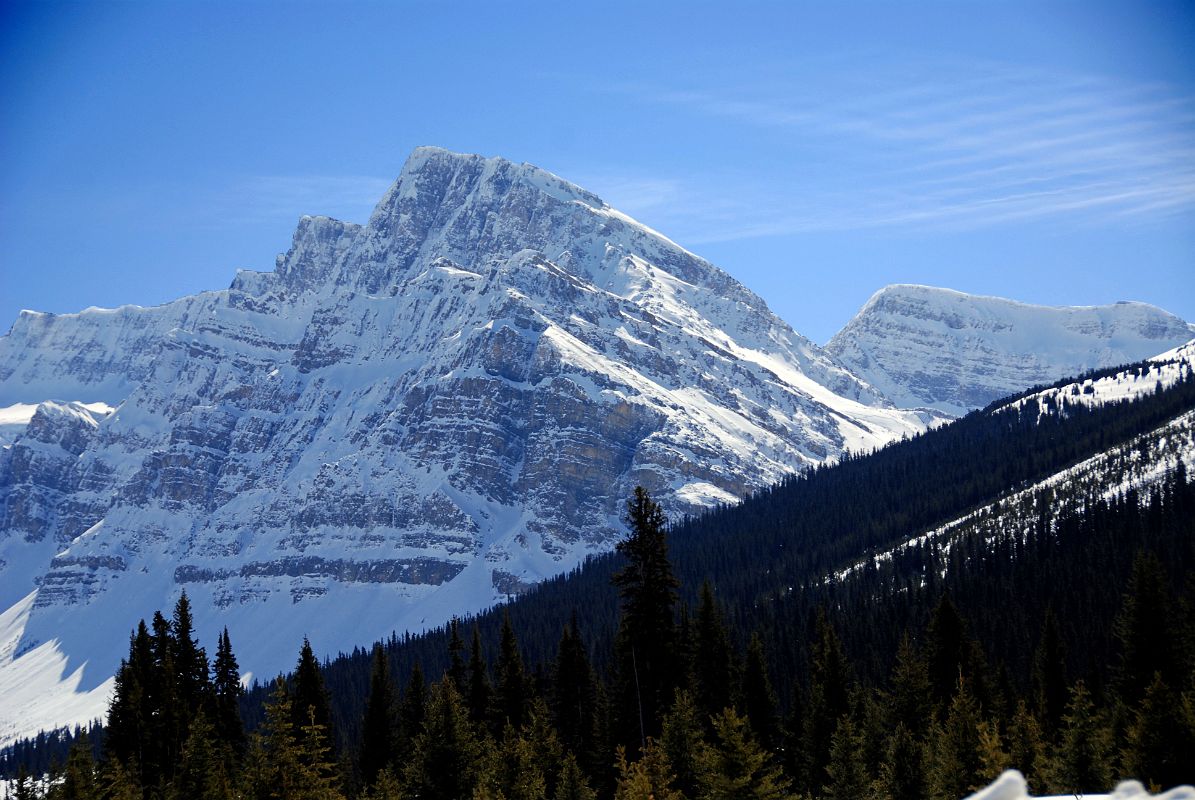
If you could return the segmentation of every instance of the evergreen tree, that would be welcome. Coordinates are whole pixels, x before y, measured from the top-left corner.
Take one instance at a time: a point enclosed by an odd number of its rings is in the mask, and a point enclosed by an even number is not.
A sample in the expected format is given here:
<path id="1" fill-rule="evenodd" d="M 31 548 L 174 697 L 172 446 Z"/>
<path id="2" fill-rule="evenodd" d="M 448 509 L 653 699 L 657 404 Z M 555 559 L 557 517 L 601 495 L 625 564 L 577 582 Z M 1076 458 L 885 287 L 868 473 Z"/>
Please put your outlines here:
<path id="1" fill-rule="evenodd" d="M 404 763 L 408 761 L 413 753 L 416 737 L 421 733 L 426 720 L 428 704 L 428 690 L 421 665 L 417 661 L 413 667 L 400 703 L 398 723 L 399 734 L 398 747 L 399 762 Z"/>
<path id="2" fill-rule="evenodd" d="M 552 673 L 551 712 L 562 746 L 575 755 L 585 772 L 595 774 L 606 759 L 606 754 L 600 752 L 597 686 L 586 648 L 578 632 L 575 612 L 571 623 L 563 629 Z"/>
<path id="3" fill-rule="evenodd" d="M 822 785 L 830 758 L 831 740 L 841 718 L 848 710 L 848 696 L 850 669 L 840 640 L 823 611 L 819 610 L 815 624 L 815 640 L 811 654 L 810 695 L 804 711 L 804 723 L 802 752 L 804 757 L 803 777 L 806 787 L 813 790 Z"/>
<path id="4" fill-rule="evenodd" d="M 171 624 L 174 667 L 176 671 L 175 684 L 182 718 L 180 723 L 183 730 L 187 730 L 194 715 L 206 702 L 211 685 L 205 651 L 194 638 L 193 621 L 189 600 L 184 589 L 176 603 Z"/>
<path id="5" fill-rule="evenodd" d="M 1100 791 L 1109 787 L 1113 777 L 1109 764 L 1111 745 L 1106 724 L 1099 717 L 1084 682 L 1080 680 L 1072 687 L 1067 707 L 1062 720 L 1060 745 L 1056 750 L 1050 771 L 1048 788 L 1053 792 L 1080 793 Z"/>
<path id="6" fill-rule="evenodd" d="M 498 748 L 494 765 L 487 776 L 491 785 L 492 796 L 510 800 L 541 800 L 547 796 L 547 786 L 532 744 L 507 724 Z"/>
<path id="7" fill-rule="evenodd" d="M 943 594 L 933 613 L 927 633 L 927 669 L 934 705 L 940 709 L 946 707 L 962 679 L 968 682 L 970 690 L 975 693 L 975 671 L 971 656 L 973 648 L 964 623 L 949 595 Z"/>
<path id="8" fill-rule="evenodd" d="M 201 708 L 192 721 L 189 735 L 182 749 L 180 763 L 168 796 L 177 800 L 231 800 L 235 797 L 233 776 L 230 769 L 231 755 L 228 751 L 228 745 L 217 737 L 215 729 L 208 720 L 206 715 Z"/>
<path id="9" fill-rule="evenodd" d="M 907 634 L 901 640 L 891 678 L 890 706 L 892 723 L 903 724 L 908 732 L 919 738 L 923 737 L 932 714 L 933 694 L 926 662 Z"/>
<path id="10" fill-rule="evenodd" d="M 863 797 L 870 783 L 859 735 L 849 715 L 845 715 L 840 720 L 831 740 L 830 759 L 826 769 L 828 780 L 823 791 L 823 796 L 828 800 L 856 800 Z"/>
<path id="11" fill-rule="evenodd" d="M 702 754 L 707 745 L 704 736 L 705 726 L 689 691 L 678 689 L 673 705 L 664 719 L 661 737 L 657 745 L 668 762 L 672 776 L 672 785 L 686 797 L 693 798 L 697 796 L 702 765 Z"/>
<path id="12" fill-rule="evenodd" d="M 482 650 L 480 631 L 475 623 L 473 630 L 471 652 L 469 666 L 469 679 L 468 710 L 470 719 L 476 724 L 483 724 L 488 718 L 492 695 L 492 689 L 488 673 L 488 666 Z"/>
<path id="13" fill-rule="evenodd" d="M 762 639 L 757 632 L 753 632 L 748 644 L 743 683 L 743 707 L 754 735 L 763 746 L 770 751 L 775 751 L 780 745 L 780 731 L 777 716 L 777 702 L 768 671 L 768 664 Z"/>
<path id="14" fill-rule="evenodd" d="M 283 679 L 279 677 L 275 682 L 272 697 L 265 710 L 265 719 L 260 731 L 253 736 L 244 773 L 247 795 L 254 800 L 341 800 L 342 796 L 336 789 L 335 770 L 326 741 L 326 734 L 314 719 L 315 707 L 308 705 L 308 722 L 296 730 L 293 702 Z"/>
<path id="15" fill-rule="evenodd" d="M 509 725 L 517 730 L 526 720 L 527 707 L 530 699 L 530 682 L 524 667 L 521 652 L 508 614 L 504 614 L 501 631 L 496 683 L 494 697 L 495 706 L 493 718 L 498 725 Z"/>
<path id="16" fill-rule="evenodd" d="M 1123 760 L 1127 772 L 1147 785 L 1167 788 L 1190 781 L 1195 773 L 1195 734 L 1179 696 L 1163 681 L 1161 673 L 1157 672 L 1148 688 L 1129 728 Z"/>
<path id="17" fill-rule="evenodd" d="M 1036 718 L 1030 711 L 1026 702 L 1022 699 L 1018 703 L 1008 727 L 1008 746 L 1009 762 L 1012 768 L 1019 770 L 1033 791 L 1044 788 L 1041 773 L 1045 760 L 1045 746 L 1042 730 Z"/>
<path id="18" fill-rule="evenodd" d="M 614 663 L 616 672 L 616 714 L 618 722 L 618 741 L 643 748 L 646 737 L 658 732 L 663 710 L 668 706 L 676 685 L 676 634 L 674 612 L 678 584 L 669 562 L 663 510 L 642 487 L 636 487 L 633 498 L 627 503 L 626 521 L 630 530 L 629 536 L 617 545 L 617 550 L 626 560 L 626 565 L 612 577 L 621 597 L 622 612 L 615 643 Z"/>
<path id="19" fill-rule="evenodd" d="M 1067 699 L 1069 683 L 1067 676 L 1065 650 L 1054 611 L 1051 605 L 1047 609 L 1043 622 L 1041 637 L 1034 658 L 1032 676 L 1034 694 L 1041 721 L 1048 736 L 1052 737 L 1057 731 Z"/>
<path id="20" fill-rule="evenodd" d="M 413 757 L 407 765 L 405 784 L 413 795 L 424 800 L 454 800 L 471 796 L 480 779 L 483 755 L 483 745 L 477 738 L 461 698 L 451 680 L 442 680 L 433 687 L 426 721 L 420 734 L 415 738 Z"/>
<path id="21" fill-rule="evenodd" d="M 721 610 L 714 597 L 712 588 L 708 580 L 702 584 L 695 628 L 695 656 L 693 661 L 694 685 L 694 699 L 703 717 L 708 718 L 733 705 L 734 687 L 736 680 L 735 658 Z"/>
<path id="22" fill-rule="evenodd" d="M 1139 553 L 1134 560 L 1121 611 L 1115 621 L 1114 631 L 1120 646 L 1120 660 L 1117 675 L 1117 686 L 1122 700 L 1130 707 L 1136 706 L 1142 699 L 1156 672 L 1161 672 L 1163 683 L 1175 685 L 1186 677 L 1183 673 L 1172 629 L 1176 615 L 1164 568 L 1158 558 L 1152 553 Z"/>
<path id="23" fill-rule="evenodd" d="M 648 741 L 641 758 L 634 762 L 628 763 L 625 749 L 621 744 L 616 747 L 616 757 L 617 777 L 614 800 L 686 800 L 682 794 L 671 787 L 672 778 L 667 759 L 651 740 Z"/>
<path id="24" fill-rule="evenodd" d="M 965 681 L 959 678 L 958 686 L 943 722 L 936 727 L 930 741 L 928 779 L 929 795 L 934 800 L 957 800 L 981 788 L 982 757 L 979 730 L 980 717 L 978 704 Z"/>
<path id="25" fill-rule="evenodd" d="M 244 729 L 240 714 L 240 699 L 244 692 L 240 679 L 239 667 L 233 651 L 226 626 L 218 639 L 217 652 L 212 667 L 212 702 L 213 708 L 212 721 L 216 737 L 228 745 L 234 759 L 239 759 L 244 752 L 246 744 Z"/>
<path id="26" fill-rule="evenodd" d="M 703 749 L 699 797 L 703 800 L 779 800 L 788 796 L 788 784 L 777 764 L 773 763 L 768 753 L 752 738 L 747 722 L 731 708 L 727 708 L 714 719 L 714 737 L 709 747 Z"/>
<path id="27" fill-rule="evenodd" d="M 367 787 L 373 786 L 380 772 L 390 765 L 395 754 L 395 710 L 394 693 L 390 677 L 389 664 L 383 647 L 376 643 L 374 647 L 369 691 L 362 723 L 362 738 L 359 759 L 359 768 L 362 782 Z"/>
<path id="28" fill-rule="evenodd" d="M 335 742 L 330 696 L 326 688 L 320 667 L 314 656 L 309 640 L 305 636 L 303 642 L 293 678 L 293 695 L 290 702 L 292 715 L 292 724 L 296 733 L 301 739 L 306 728 L 313 725 L 318 727 L 329 742 Z"/>
<path id="29" fill-rule="evenodd" d="M 48 800 L 100 800 L 100 788 L 98 783 L 95 764 L 92 756 L 90 742 L 85 731 L 81 732 L 71 749 L 68 759 L 59 782 L 53 786 L 48 794 Z"/>
<path id="30" fill-rule="evenodd" d="M 148 791 L 152 789 L 148 776 L 155 776 L 163 787 L 172 781 L 174 768 L 178 762 L 184 738 L 183 718 L 186 713 L 181 702 L 178 687 L 178 672 L 175 665 L 175 642 L 171 625 L 157 610 L 152 618 L 150 643 L 153 656 L 152 678 L 149 683 L 149 705 L 151 710 L 147 718 L 148 738 L 143 748 L 147 755 L 147 762 L 142 767 L 142 785 Z"/>
<path id="31" fill-rule="evenodd" d="M 448 646 L 449 660 L 448 675 L 455 685 L 459 693 L 463 696 L 467 695 L 468 689 L 466 666 L 463 658 L 464 648 L 464 643 L 459 630 L 459 620 L 454 616 L 451 620 L 449 626 L 449 642 Z"/>
<path id="32" fill-rule="evenodd" d="M 879 768 L 878 787 L 880 795 L 891 800 L 924 800 L 927 796 L 925 768 L 923 757 L 923 749 L 919 739 L 901 722 L 897 722 L 896 726 L 888 738 L 884 758 Z"/>
<path id="33" fill-rule="evenodd" d="M 572 753 L 566 753 L 557 782 L 556 790 L 553 796 L 554 800 L 597 800 L 597 794 L 589 785 L 576 759 Z"/>

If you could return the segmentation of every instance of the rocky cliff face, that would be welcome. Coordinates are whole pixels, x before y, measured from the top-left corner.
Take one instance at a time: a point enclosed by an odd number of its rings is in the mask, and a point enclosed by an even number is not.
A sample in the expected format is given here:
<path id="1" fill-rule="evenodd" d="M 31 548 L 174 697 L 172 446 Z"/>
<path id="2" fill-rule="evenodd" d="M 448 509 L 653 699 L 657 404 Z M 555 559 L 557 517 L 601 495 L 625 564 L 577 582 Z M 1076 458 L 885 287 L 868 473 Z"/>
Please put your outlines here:
<path id="1" fill-rule="evenodd" d="M 828 343 L 826 350 L 902 407 L 930 407 L 959 415 L 1017 391 L 1094 369 L 1138 361 L 1186 342 L 1195 336 L 1195 328 L 1172 314 L 1144 303 L 1119 303 L 1109 306 L 1052 308 L 922 286 L 894 285 L 877 292 L 848 324 Z"/>
<path id="2" fill-rule="evenodd" d="M 186 589 L 198 611 L 196 628 L 207 643 L 227 624 L 243 668 L 265 675 L 290 666 L 302 634 L 325 653 L 480 608 L 611 547 L 621 534 L 620 509 L 635 484 L 647 486 L 674 516 L 735 499 L 794 470 L 922 429 L 928 416 L 899 409 L 773 315 L 761 300 L 723 272 L 604 204 L 600 199 L 535 167 L 427 148 L 417 150 L 365 226 L 306 216 L 273 273 L 239 272 L 231 287 L 151 309 L 90 310 L 74 315 L 23 314 L 0 342 L 0 408 L 37 408 L 25 427 L 8 425 L 0 458 L 0 609 L 0 693 L 17 709 L 21 672 L 46 664 L 74 681 L 60 708 L 103 710 L 99 695 L 123 653 L 130 626 Z M 0 738 L 31 725 L 29 716 L 0 714 Z"/>

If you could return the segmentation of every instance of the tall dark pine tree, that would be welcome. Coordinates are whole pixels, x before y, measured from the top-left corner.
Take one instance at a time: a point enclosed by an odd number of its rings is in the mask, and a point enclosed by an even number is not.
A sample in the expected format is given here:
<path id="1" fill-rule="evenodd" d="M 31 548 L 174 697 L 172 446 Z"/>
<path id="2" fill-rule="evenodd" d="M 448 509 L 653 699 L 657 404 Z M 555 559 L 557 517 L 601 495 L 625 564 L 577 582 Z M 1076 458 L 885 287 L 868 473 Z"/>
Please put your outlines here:
<path id="1" fill-rule="evenodd" d="M 753 633 L 749 641 L 743 679 L 743 707 L 755 737 L 767 749 L 774 753 L 780 745 L 780 733 L 777 715 L 777 702 L 768 671 L 768 664 L 762 639 L 758 633 Z"/>
<path id="2" fill-rule="evenodd" d="M 812 792 L 822 785 L 827 778 L 826 767 L 829 762 L 833 734 L 837 730 L 839 721 L 848 711 L 850 676 L 850 668 L 841 641 L 823 612 L 819 611 L 816 620 L 816 638 L 811 650 L 810 693 L 804 716 L 803 746 L 802 751 L 804 756 L 803 781 Z"/>
<path id="3" fill-rule="evenodd" d="M 321 670 L 307 638 L 305 636 L 295 671 L 292 698 L 292 723 L 297 736 L 302 737 L 303 730 L 313 724 L 320 727 L 328 742 L 334 744 L 337 740 L 333 726 L 330 698 L 323 679 Z"/>
<path id="4" fill-rule="evenodd" d="M 174 647 L 174 666 L 176 673 L 175 679 L 180 710 L 182 728 L 189 728 L 190 720 L 204 703 L 210 686 L 206 654 L 194 637 L 193 620 L 189 600 L 184 590 L 176 603 L 171 624 Z"/>
<path id="5" fill-rule="evenodd" d="M 151 788 L 147 780 L 152 776 L 167 784 L 172 780 L 174 768 L 179 762 L 184 739 L 183 714 L 178 689 L 178 675 L 175 665 L 175 641 L 170 624 L 158 610 L 153 616 L 151 624 L 152 632 L 150 639 L 154 665 L 150 699 L 152 712 L 148 719 L 149 737 L 145 750 L 154 753 L 153 759 L 142 767 L 143 785 L 147 791 Z"/>
<path id="6" fill-rule="evenodd" d="M 500 639 L 500 647 L 497 665 L 497 677 L 494 700 L 495 706 L 494 720 L 500 732 L 502 726 L 509 724 L 516 730 L 520 728 L 526 720 L 528 706 L 530 699 L 530 684 L 509 615 L 504 613 Z"/>
<path id="7" fill-rule="evenodd" d="M 492 694 L 492 688 L 488 674 L 488 666 L 483 653 L 479 627 L 475 624 L 473 628 L 471 651 L 469 666 L 469 688 L 467 696 L 467 703 L 470 720 L 476 724 L 484 723 L 488 718 Z"/>
<path id="8" fill-rule="evenodd" d="M 239 701 L 243 691 L 240 679 L 239 666 L 233 652 L 227 628 L 224 628 L 218 640 L 216 656 L 212 666 L 212 723 L 217 737 L 227 744 L 234 757 L 238 758 L 244 754 L 246 742 L 244 729 L 239 709 Z"/>
<path id="9" fill-rule="evenodd" d="M 156 679 L 154 672 L 152 641 L 147 627 L 143 619 L 131 638 L 128 658 L 122 661 L 115 677 L 115 684 L 105 734 L 104 746 L 107 757 L 128 765 L 136 764 L 138 772 L 148 766 L 153 754 L 146 749 L 151 745 L 149 725 L 153 715 L 152 701 L 153 683 Z"/>
<path id="10" fill-rule="evenodd" d="M 415 739 L 422 731 L 426 719 L 429 696 L 428 689 L 420 663 L 416 662 L 413 667 L 402 697 L 399 710 L 399 721 L 400 743 L 399 751 L 400 762 L 408 760 L 413 751 Z"/>
<path id="11" fill-rule="evenodd" d="M 1033 688 L 1040 721 L 1044 725 L 1047 736 L 1052 738 L 1057 731 L 1068 699 L 1069 687 L 1065 659 L 1065 653 L 1056 616 L 1051 605 L 1046 611 L 1038 647 L 1035 652 L 1032 670 Z"/>
<path id="12" fill-rule="evenodd" d="M 381 644 L 374 644 L 369 693 L 363 717 L 359 767 L 362 780 L 366 787 L 371 787 L 376 781 L 379 773 L 391 763 L 395 755 L 395 712 L 394 693 L 390 678 L 388 660 Z"/>
<path id="13" fill-rule="evenodd" d="M 646 737 L 658 734 L 663 713 L 669 706 L 676 684 L 676 627 L 674 611 L 679 583 L 674 576 L 668 556 L 664 513 L 643 487 L 636 487 L 633 498 L 628 502 L 626 520 L 630 529 L 630 535 L 616 546 L 627 561 L 626 566 L 614 575 L 613 581 L 619 590 L 622 603 L 620 623 L 615 642 L 614 666 L 616 671 L 615 704 L 617 735 L 620 742 L 637 749 L 643 747 Z"/>
<path id="14" fill-rule="evenodd" d="M 465 646 L 460 634 L 460 625 L 457 618 L 453 617 L 450 622 L 450 638 L 448 647 L 449 657 L 448 675 L 455 685 L 459 693 L 464 697 L 467 692 L 467 675 L 466 666 L 463 656 Z"/>
<path id="15" fill-rule="evenodd" d="M 1184 678 L 1173 629 L 1175 622 L 1174 605 L 1165 571 L 1159 559 L 1151 553 L 1141 553 L 1135 558 L 1121 610 L 1115 621 L 1115 634 L 1120 646 L 1120 661 L 1116 671 L 1117 687 L 1122 699 L 1128 706 L 1134 706 L 1141 701 L 1156 672 L 1161 674 L 1163 682 L 1171 686 L 1179 685 Z"/>
<path id="16" fill-rule="evenodd" d="M 695 628 L 695 656 L 693 664 L 695 701 L 703 719 L 710 719 L 724 709 L 733 705 L 736 666 L 734 654 L 722 613 L 714 597 L 711 584 L 707 581 L 702 584 Z"/>
<path id="17" fill-rule="evenodd" d="M 564 628 L 553 667 L 552 679 L 551 710 L 560 741 L 565 750 L 575 754 L 583 769 L 591 775 L 602 765 L 603 754 L 599 752 L 598 700 L 596 682 L 585 645 L 578 633 L 575 613 L 571 623 Z"/>

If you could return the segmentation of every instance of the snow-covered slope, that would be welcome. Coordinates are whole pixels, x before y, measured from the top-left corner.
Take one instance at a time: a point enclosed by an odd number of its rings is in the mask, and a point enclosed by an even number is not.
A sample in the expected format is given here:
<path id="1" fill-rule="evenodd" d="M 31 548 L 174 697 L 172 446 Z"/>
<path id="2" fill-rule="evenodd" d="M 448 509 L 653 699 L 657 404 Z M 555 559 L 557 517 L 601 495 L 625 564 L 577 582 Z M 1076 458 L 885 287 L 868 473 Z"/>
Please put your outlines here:
<path id="1" fill-rule="evenodd" d="M 930 407 L 958 415 L 1019 391 L 1093 369 L 1134 362 L 1188 341 L 1195 335 L 1195 327 L 1156 307 L 1141 303 L 1119 303 L 1109 306 L 1052 308 L 922 286 L 892 285 L 876 293 L 825 349 L 903 408 Z"/>
<path id="2" fill-rule="evenodd" d="M 862 570 L 886 564 L 905 551 L 929 548 L 942 566 L 948 563 L 951 550 L 966 538 L 989 543 L 1011 534 L 1024 540 L 1044 518 L 1057 519 L 1067 511 L 1080 511 L 1094 500 L 1108 500 L 1133 490 L 1143 497 L 1148 489 L 1158 485 L 1181 466 L 1189 474 L 1195 474 L 1195 411 L 1188 411 L 1150 431 L 1118 446 L 1106 450 L 1028 486 L 1017 489 L 950 522 L 927 531 L 911 531 L 906 541 L 860 560 L 837 572 L 832 579 L 843 582 Z M 1127 369 L 1096 379 L 1081 380 L 1025 396 L 992 410 L 997 414 L 1028 405 L 1037 407 L 1040 414 L 1065 414 L 1068 405 L 1088 405 L 1131 400 L 1156 389 L 1171 387 L 1181 377 L 1189 379 L 1195 372 L 1195 341 L 1149 360 L 1148 367 Z"/>
<path id="3" fill-rule="evenodd" d="M 197 611 L 197 630 L 208 647 L 226 624 L 243 667 L 261 676 L 289 667 L 304 633 L 320 653 L 333 653 L 403 629 L 418 629 L 488 605 L 612 545 L 621 534 L 620 509 L 635 485 L 644 484 L 674 516 L 732 500 L 793 470 L 923 429 L 930 415 L 900 410 L 768 311 L 763 301 L 712 265 L 614 210 L 593 195 L 533 166 L 421 147 L 364 226 L 305 216 L 273 273 L 240 272 L 229 288 L 149 309 L 89 310 L 73 315 L 22 314 L 0 344 L 0 405 L 12 410 L 0 461 L 0 582 L 11 647 L 0 653 L 0 686 L 11 692 L 51 664 L 80 703 L 59 722 L 81 721 L 104 708 L 95 691 L 113 673 L 137 619 L 169 606 L 185 587 Z M 35 724 L 13 697 L 0 696 L 0 743 Z"/>

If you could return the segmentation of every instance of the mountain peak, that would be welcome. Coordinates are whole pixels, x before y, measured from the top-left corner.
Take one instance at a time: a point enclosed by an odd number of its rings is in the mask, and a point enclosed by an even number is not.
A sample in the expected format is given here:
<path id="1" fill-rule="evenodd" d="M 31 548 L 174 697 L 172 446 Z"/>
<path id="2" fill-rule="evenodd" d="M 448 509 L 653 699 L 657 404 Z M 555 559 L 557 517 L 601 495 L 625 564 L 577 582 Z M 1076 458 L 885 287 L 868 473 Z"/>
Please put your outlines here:
<path id="1" fill-rule="evenodd" d="M 1147 303 L 1127 302 L 1097 306 L 1051 307 L 915 284 L 893 284 L 873 294 L 857 315 L 827 344 L 827 350 L 902 407 L 930 406 L 957 415 L 1024 388 L 1094 369 L 1138 361 L 1189 340 L 1193 328 L 1175 315 Z"/>

